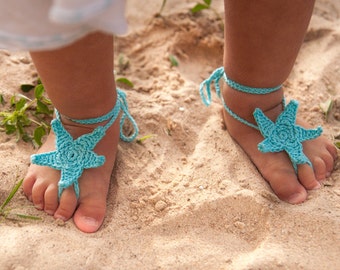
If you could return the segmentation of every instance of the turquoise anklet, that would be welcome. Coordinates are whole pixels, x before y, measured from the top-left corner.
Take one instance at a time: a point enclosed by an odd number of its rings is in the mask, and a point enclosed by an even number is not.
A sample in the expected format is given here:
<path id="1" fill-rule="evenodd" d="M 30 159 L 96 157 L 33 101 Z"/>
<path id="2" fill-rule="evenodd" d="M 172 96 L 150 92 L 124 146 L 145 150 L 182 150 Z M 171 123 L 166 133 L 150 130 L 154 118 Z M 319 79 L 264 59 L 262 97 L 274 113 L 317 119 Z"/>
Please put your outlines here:
<path id="1" fill-rule="evenodd" d="M 201 83 L 199 89 L 201 98 L 204 104 L 208 107 L 211 103 L 211 91 L 210 86 L 213 81 L 218 96 L 221 100 L 224 108 L 231 116 L 242 123 L 260 131 L 264 138 L 264 140 L 258 144 L 258 150 L 264 153 L 285 151 L 288 155 L 296 172 L 298 164 L 307 164 L 312 167 L 312 164 L 303 151 L 302 142 L 316 138 L 320 136 L 322 132 L 322 128 L 318 127 L 315 129 L 306 129 L 295 124 L 298 105 L 297 101 L 293 100 L 286 106 L 284 98 L 283 103 L 284 111 L 279 115 L 275 123 L 265 116 L 262 110 L 256 108 L 253 114 L 257 125 L 255 125 L 242 118 L 232 111 L 226 104 L 221 93 L 219 84 L 219 80 L 223 77 L 226 83 L 231 87 L 236 90 L 251 94 L 267 94 L 276 91 L 282 87 L 281 85 L 271 88 L 256 88 L 242 85 L 228 78 L 224 71 L 224 67 L 222 67 L 215 70 L 210 77 Z"/>
<path id="2" fill-rule="evenodd" d="M 100 126 L 94 129 L 94 131 L 88 134 L 85 134 L 74 140 L 62 125 L 60 113 L 56 110 L 56 119 L 52 120 L 51 125 L 56 137 L 56 150 L 54 151 L 40 154 L 31 155 L 31 162 L 38 165 L 51 167 L 52 168 L 61 171 L 61 177 L 58 184 L 58 193 L 59 199 L 63 191 L 63 190 L 73 185 L 77 198 L 79 197 L 79 187 L 78 180 L 85 169 L 100 167 L 105 163 L 105 157 L 97 155 L 93 150 L 97 144 L 105 135 L 107 130 L 110 128 L 117 118 L 122 109 L 122 114 L 120 122 L 120 138 L 125 141 L 130 142 L 134 140 L 138 134 L 138 126 L 128 111 L 125 93 L 117 88 L 117 100 L 113 109 L 107 114 L 100 117 L 80 120 L 78 119 L 67 119 L 80 124 L 96 124 L 108 121 L 104 126 Z M 129 136 L 125 136 L 122 131 L 122 127 L 126 118 L 130 120 L 134 128 L 133 134 Z"/>

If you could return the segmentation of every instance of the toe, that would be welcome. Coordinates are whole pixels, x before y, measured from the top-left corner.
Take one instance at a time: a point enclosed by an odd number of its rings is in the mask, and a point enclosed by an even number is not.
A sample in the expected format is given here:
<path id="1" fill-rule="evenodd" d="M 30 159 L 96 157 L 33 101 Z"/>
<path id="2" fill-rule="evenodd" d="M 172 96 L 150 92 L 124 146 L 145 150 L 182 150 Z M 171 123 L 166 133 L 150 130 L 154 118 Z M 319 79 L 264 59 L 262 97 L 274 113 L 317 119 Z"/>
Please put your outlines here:
<path id="1" fill-rule="evenodd" d="M 307 164 L 303 164 L 298 166 L 298 178 L 300 182 L 307 190 L 311 190 L 320 188 L 321 186 L 317 179 L 316 178 L 313 168 Z"/>
<path id="2" fill-rule="evenodd" d="M 105 216 L 106 210 L 106 201 L 101 199 L 88 198 L 83 200 L 80 204 L 74 215 L 74 222 L 79 229 L 84 232 L 88 233 L 92 233 L 97 231 L 101 226 L 103 222 Z"/>
<path id="3" fill-rule="evenodd" d="M 326 179 L 327 175 L 327 169 L 326 164 L 322 158 L 318 157 L 317 157 L 312 160 L 312 161 L 314 172 L 316 180 L 320 181 L 324 181 Z"/>
<path id="4" fill-rule="evenodd" d="M 329 174 L 333 171 L 336 158 L 336 156 L 334 157 L 330 152 L 326 152 L 321 158 L 322 158 L 325 164 L 327 173 L 329 173 Z"/>
<path id="5" fill-rule="evenodd" d="M 302 186 L 297 177 L 293 168 L 282 169 L 276 168 L 275 170 L 271 170 L 272 172 L 269 177 L 266 177 L 271 187 L 276 195 L 282 200 L 292 204 L 297 204 L 301 203 L 305 201 L 307 197 L 307 193 L 306 189 Z"/>
<path id="6" fill-rule="evenodd" d="M 58 207 L 58 198 L 57 193 L 58 195 L 58 189 L 56 185 L 49 185 L 45 192 L 44 203 L 44 211 L 48 214 L 53 216 Z"/>
<path id="7" fill-rule="evenodd" d="M 327 151 L 330 153 L 333 158 L 333 161 L 337 159 L 338 157 L 338 151 L 336 147 L 332 144 L 328 144 L 326 147 Z"/>
<path id="8" fill-rule="evenodd" d="M 25 178 L 24 177 L 23 186 L 23 191 L 26 197 L 31 201 L 32 201 L 32 192 L 34 184 L 36 180 L 36 179 L 33 175 L 27 174 Z"/>
<path id="9" fill-rule="evenodd" d="M 54 218 L 59 219 L 66 221 L 71 218 L 77 206 L 77 199 L 74 191 L 73 188 L 68 188 L 63 191 L 59 200 L 59 205 L 55 213 L 54 214 Z"/>
<path id="10" fill-rule="evenodd" d="M 37 209 L 42 210 L 44 209 L 44 200 L 45 192 L 47 188 L 46 182 L 38 180 L 36 180 L 32 188 L 32 193 L 31 198 L 32 196 L 32 201 L 34 205 Z"/>

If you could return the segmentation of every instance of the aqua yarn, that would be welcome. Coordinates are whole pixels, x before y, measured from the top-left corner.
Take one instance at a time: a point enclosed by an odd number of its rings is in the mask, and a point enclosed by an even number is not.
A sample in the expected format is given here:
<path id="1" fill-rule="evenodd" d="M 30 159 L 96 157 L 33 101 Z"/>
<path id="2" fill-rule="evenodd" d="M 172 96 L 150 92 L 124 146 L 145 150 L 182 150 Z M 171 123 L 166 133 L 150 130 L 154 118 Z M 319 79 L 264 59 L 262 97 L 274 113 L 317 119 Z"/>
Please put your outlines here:
<path id="1" fill-rule="evenodd" d="M 125 93 L 118 89 L 117 90 L 117 101 L 115 107 L 107 114 L 100 117 L 81 120 L 73 119 L 69 119 L 75 122 L 82 124 L 94 124 L 103 122 L 109 120 L 104 126 L 100 126 L 94 129 L 91 133 L 85 134 L 74 140 L 67 130 L 62 126 L 61 117 L 58 111 L 56 109 L 56 119 L 52 120 L 51 125 L 56 138 L 56 150 L 49 152 L 37 154 L 31 156 L 31 162 L 38 165 L 51 167 L 52 168 L 61 171 L 61 176 L 58 183 L 58 193 L 59 199 L 63 191 L 63 190 L 73 185 L 77 198 L 79 197 L 79 185 L 78 180 L 85 169 L 100 167 L 105 163 L 105 156 L 97 155 L 93 150 L 97 144 L 105 135 L 108 128 L 112 126 L 121 111 L 122 111 L 122 115 L 120 123 L 120 138 L 125 141 L 130 142 L 134 140 L 138 134 L 138 126 L 128 111 Z M 134 128 L 134 133 L 129 136 L 124 135 L 122 131 L 123 122 L 126 118 L 131 121 Z"/>
<path id="2" fill-rule="evenodd" d="M 303 147 L 302 142 L 316 138 L 322 134 L 322 127 L 318 127 L 315 129 L 306 129 L 296 124 L 296 118 L 298 106 L 298 101 L 292 100 L 286 107 L 285 103 L 285 99 L 283 99 L 283 104 L 284 110 L 278 117 L 274 124 L 259 108 L 256 108 L 254 112 L 254 117 L 257 125 L 255 125 L 242 118 L 232 111 L 226 104 L 221 93 L 219 84 L 219 80 L 223 77 L 226 83 L 231 87 L 236 90 L 251 94 L 267 94 L 275 91 L 281 88 L 281 85 L 271 88 L 256 88 L 242 85 L 228 78 L 224 71 L 224 67 L 220 67 L 213 72 L 208 79 L 204 80 L 200 85 L 199 91 L 203 103 L 208 107 L 211 103 L 211 84 L 214 83 L 215 88 L 217 95 L 221 100 L 224 108 L 231 116 L 242 123 L 260 131 L 264 138 L 264 140 L 258 144 L 258 150 L 264 153 L 271 152 L 278 152 L 285 151 L 289 157 L 296 172 L 298 164 L 307 164 L 311 166 L 313 165 L 303 152 Z"/>

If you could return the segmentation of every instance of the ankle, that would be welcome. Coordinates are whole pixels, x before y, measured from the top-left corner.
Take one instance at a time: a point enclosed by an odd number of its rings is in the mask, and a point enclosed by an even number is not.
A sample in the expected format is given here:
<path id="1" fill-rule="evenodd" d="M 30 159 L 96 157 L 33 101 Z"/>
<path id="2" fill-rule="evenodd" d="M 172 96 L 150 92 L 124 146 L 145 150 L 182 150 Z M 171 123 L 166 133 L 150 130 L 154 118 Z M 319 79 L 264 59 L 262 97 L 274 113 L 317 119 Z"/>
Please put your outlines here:
<path id="1" fill-rule="evenodd" d="M 283 98 L 283 92 L 282 88 L 272 93 L 267 94 L 263 95 L 259 95 L 244 93 L 236 90 L 227 85 L 225 85 L 223 89 L 223 98 L 227 106 L 235 113 L 242 118 L 248 121 L 253 124 L 256 124 L 253 115 L 256 108 L 260 109 L 273 121 L 275 121 L 278 115 L 282 112 L 283 108 L 282 104 Z"/>
<path id="2" fill-rule="evenodd" d="M 107 97 L 103 99 L 102 98 L 97 100 L 96 98 L 91 99 L 91 101 L 79 100 L 73 104 L 71 104 L 68 106 L 55 106 L 58 110 L 63 116 L 63 118 L 76 119 L 86 119 L 99 117 L 106 114 L 112 110 L 116 103 L 116 94 L 112 94 L 112 96 Z"/>

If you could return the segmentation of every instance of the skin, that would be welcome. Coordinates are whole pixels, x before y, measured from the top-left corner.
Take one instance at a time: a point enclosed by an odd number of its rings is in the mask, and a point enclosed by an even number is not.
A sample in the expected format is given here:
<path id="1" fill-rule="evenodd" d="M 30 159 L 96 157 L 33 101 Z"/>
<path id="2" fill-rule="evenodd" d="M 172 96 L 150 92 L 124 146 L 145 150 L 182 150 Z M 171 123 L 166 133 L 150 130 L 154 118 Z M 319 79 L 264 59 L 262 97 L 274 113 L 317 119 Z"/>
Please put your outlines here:
<path id="1" fill-rule="evenodd" d="M 62 115 L 77 119 L 83 119 L 96 117 L 106 114 L 114 107 L 116 100 L 116 95 L 113 71 L 113 37 L 102 33 L 94 33 L 69 46 L 56 50 L 51 51 L 31 52 L 31 56 L 50 99 Z M 57 187 L 60 176 L 60 172 L 53 169 L 32 164 L 29 169 L 23 183 L 24 193 L 34 203 L 35 207 L 42 210 L 58 219 L 66 221 L 73 216 L 74 222 L 81 231 L 88 232 L 94 232 L 98 230 L 103 222 L 106 211 L 106 199 L 110 182 L 110 178 L 114 164 L 119 136 L 118 120 L 108 130 L 105 137 L 98 143 L 94 150 L 97 154 L 106 156 L 106 163 L 101 167 L 85 170 L 79 181 L 80 195 L 78 202 L 72 187 L 66 189 L 58 202 Z M 63 124 L 70 134 L 75 138 L 92 131 L 97 125 L 82 125 L 76 124 L 62 117 Z M 55 150 L 55 139 L 52 131 L 38 153 L 48 152 Z"/>
<path id="2" fill-rule="evenodd" d="M 224 66 L 226 74 L 233 80 L 245 85 L 256 87 L 274 87 L 284 83 L 292 69 L 303 40 L 312 12 L 314 4 L 314 0 L 296 0 L 292 1 L 280 0 L 259 0 L 255 1 L 239 0 L 225 0 L 225 39 Z M 264 139 L 258 131 L 235 120 L 227 112 L 223 112 L 225 122 L 229 133 L 248 155 L 264 178 L 270 185 L 277 196 L 284 201 L 295 204 L 305 201 L 307 197 L 307 190 L 320 188 L 320 181 L 324 180 L 332 172 L 337 153 L 332 143 L 323 136 L 303 143 L 305 153 L 312 163 L 313 168 L 307 165 L 299 165 L 297 176 L 288 157 L 285 152 L 263 154 L 257 148 L 257 144 Z M 273 122 L 283 110 L 281 103 L 283 96 L 283 89 L 267 95 L 256 95 L 239 92 L 225 85 L 223 95 L 227 105 L 237 114 L 252 123 L 256 123 L 252 115 L 255 108 L 261 108 Z M 306 128 L 311 128 L 307 123 L 298 118 L 297 123 Z"/>
<path id="3" fill-rule="evenodd" d="M 286 80 L 292 68 L 302 42 L 312 11 L 314 2 L 310 0 L 296 0 L 292 1 L 280 0 L 259 0 L 255 1 L 241 0 L 225 0 L 226 14 L 224 66 L 226 72 L 230 78 L 242 84 L 257 87 L 271 87 L 279 85 Z M 94 33 L 66 47 L 57 50 L 32 52 L 31 55 L 49 96 L 55 106 L 61 114 L 72 118 L 81 119 L 97 117 L 105 114 L 112 109 L 116 101 L 114 78 L 112 73 L 113 69 L 113 37 L 102 33 Z M 83 232 L 96 232 L 103 223 L 106 210 L 106 202 L 110 181 L 111 172 L 114 165 L 119 135 L 118 120 L 94 149 L 97 154 L 106 156 L 106 162 L 102 167 L 85 170 L 79 181 L 80 195 L 78 201 L 72 187 L 65 190 L 58 201 L 58 190 L 57 186 L 61 173 L 53 169 L 32 164 L 29 168 L 23 184 L 25 194 L 32 201 L 36 208 L 43 210 L 57 219 L 67 220 L 73 217 L 75 225 Z M 240 123 L 224 112 L 225 123 L 230 134 L 244 150 L 280 199 L 292 203 L 300 203 L 307 199 L 307 190 L 320 187 L 320 181 L 328 177 L 333 169 L 336 151 L 332 143 L 323 137 L 304 143 L 305 153 L 313 164 L 313 169 L 307 165 L 300 165 L 296 174 L 285 152 L 263 154 L 257 150 L 257 144 L 264 139 L 258 131 Z M 275 120 L 282 110 L 281 104 L 283 93 L 282 89 L 274 93 L 263 96 L 244 94 L 225 86 L 223 93 L 226 103 L 233 111 L 254 124 L 252 113 L 256 107 L 261 108 L 271 120 Z M 78 125 L 62 118 L 65 127 L 74 138 L 92 131 L 96 125 Z M 38 153 L 55 150 L 54 135 L 52 131 Z M 299 118 L 298 123 L 306 128 L 310 126 Z"/>

